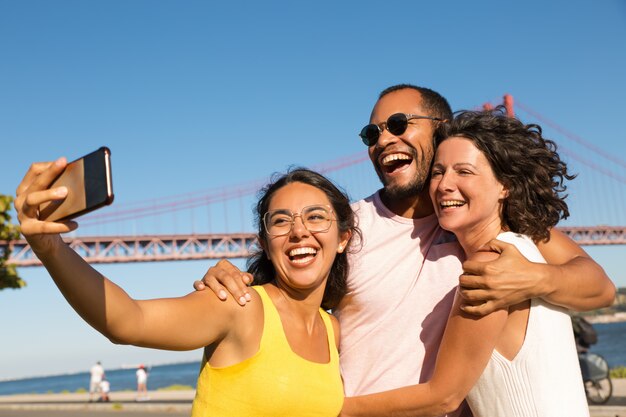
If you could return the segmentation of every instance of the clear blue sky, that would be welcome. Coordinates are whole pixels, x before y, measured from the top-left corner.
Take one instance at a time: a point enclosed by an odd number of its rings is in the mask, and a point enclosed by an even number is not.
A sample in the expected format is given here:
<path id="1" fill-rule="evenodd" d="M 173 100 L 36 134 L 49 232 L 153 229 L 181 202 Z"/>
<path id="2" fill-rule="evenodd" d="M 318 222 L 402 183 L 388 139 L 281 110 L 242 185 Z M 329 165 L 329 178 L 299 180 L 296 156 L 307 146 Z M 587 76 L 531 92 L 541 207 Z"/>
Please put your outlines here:
<path id="1" fill-rule="evenodd" d="M 0 132 L 2 155 L 0 193 L 12 194 L 31 161 L 67 156 L 70 160 L 106 144 L 113 150 L 116 205 L 252 181 L 293 164 L 311 166 L 364 150 L 356 134 L 366 122 L 379 90 L 403 81 L 433 88 L 447 97 L 454 109 L 472 108 L 510 93 L 519 101 L 593 144 L 623 159 L 626 154 L 626 47 L 626 3 L 622 0 L 591 1 L 459 2 L 295 2 L 115 1 L 0 1 Z M 86 370 L 97 359 L 111 369 L 123 364 L 175 362 L 200 358 L 200 352 L 175 353 L 115 346 L 80 320 L 62 298 L 42 268 L 26 268 L 19 271 L 29 284 L 24 290 L 0 292 L 1 335 L 0 379 Z M 151 264 L 120 264 L 97 267 L 138 298 L 184 295 L 210 265 L 210 261 Z M 586 248 L 619 284 L 626 287 L 623 271 L 624 245 L 607 248 Z M 576 196 L 619 211 L 624 205 L 624 184 L 597 179 L 597 196 Z M 580 209 L 577 224 L 596 224 Z M 626 178 L 625 168 L 606 163 L 606 167 Z"/>

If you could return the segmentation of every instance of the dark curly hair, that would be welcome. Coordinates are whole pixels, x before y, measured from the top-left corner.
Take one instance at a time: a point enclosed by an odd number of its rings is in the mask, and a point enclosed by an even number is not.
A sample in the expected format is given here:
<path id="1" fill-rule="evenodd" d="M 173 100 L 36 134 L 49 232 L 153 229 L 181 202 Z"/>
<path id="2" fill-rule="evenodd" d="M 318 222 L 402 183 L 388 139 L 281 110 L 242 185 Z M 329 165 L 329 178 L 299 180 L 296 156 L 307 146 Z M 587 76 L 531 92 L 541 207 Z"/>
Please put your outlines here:
<path id="1" fill-rule="evenodd" d="M 535 124 L 526 125 L 515 118 L 507 117 L 503 105 L 489 111 L 463 111 L 456 113 L 452 121 L 440 124 L 435 134 L 435 146 L 451 137 L 461 137 L 469 139 L 486 157 L 498 181 L 505 186 L 509 193 L 503 204 L 502 217 L 502 227 L 513 232 L 527 235 L 536 242 L 549 240 L 550 229 L 556 225 L 561 218 L 566 219 L 569 215 L 568 205 L 563 201 L 567 198 L 565 180 L 573 180 L 577 176 L 568 174 L 566 163 L 560 159 L 556 143 L 543 137 L 541 127 Z"/>
<path id="2" fill-rule="evenodd" d="M 259 241 L 266 241 L 267 235 L 262 218 L 268 210 L 272 198 L 277 191 L 288 184 L 298 182 L 310 185 L 317 188 L 325 193 L 329 200 L 336 216 L 337 223 L 340 233 L 351 231 L 351 238 L 343 252 L 337 254 L 331 267 L 321 305 L 326 310 L 336 307 L 346 293 L 347 289 L 347 277 L 349 269 L 347 255 L 352 246 L 352 242 L 361 237 L 360 231 L 356 225 L 356 217 L 350 205 L 348 196 L 324 176 L 314 171 L 303 168 L 292 168 L 285 174 L 274 174 L 273 180 L 259 192 L 259 200 L 256 206 L 255 215 L 255 223 L 257 227 Z M 248 258 L 246 270 L 254 276 L 253 285 L 259 285 L 272 282 L 276 279 L 276 271 L 272 263 L 261 248 Z"/>

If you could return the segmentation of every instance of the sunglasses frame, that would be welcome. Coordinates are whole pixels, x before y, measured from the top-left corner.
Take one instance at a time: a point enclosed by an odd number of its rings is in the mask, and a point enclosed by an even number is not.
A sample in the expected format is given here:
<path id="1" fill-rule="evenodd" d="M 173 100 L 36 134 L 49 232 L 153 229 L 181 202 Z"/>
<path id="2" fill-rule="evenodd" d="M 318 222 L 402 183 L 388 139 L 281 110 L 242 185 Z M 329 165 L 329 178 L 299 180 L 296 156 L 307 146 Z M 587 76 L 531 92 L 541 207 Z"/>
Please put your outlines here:
<path id="1" fill-rule="evenodd" d="M 430 116 L 426 116 L 413 114 L 401 113 L 394 113 L 388 117 L 386 121 L 382 122 L 379 124 L 369 124 L 363 127 L 359 135 L 362 141 L 366 146 L 370 147 L 375 145 L 378 141 L 385 128 L 392 134 L 396 136 L 400 135 L 404 133 L 408 127 L 410 121 L 416 119 L 425 119 L 437 121 L 443 121 L 444 119 L 439 118 Z M 402 122 L 406 124 L 401 131 L 392 132 L 388 127 L 390 119 L 398 116 L 403 116 L 405 120 Z M 376 127 L 378 131 L 378 136 L 374 139 L 371 140 L 367 137 L 366 132 L 372 126 Z"/>

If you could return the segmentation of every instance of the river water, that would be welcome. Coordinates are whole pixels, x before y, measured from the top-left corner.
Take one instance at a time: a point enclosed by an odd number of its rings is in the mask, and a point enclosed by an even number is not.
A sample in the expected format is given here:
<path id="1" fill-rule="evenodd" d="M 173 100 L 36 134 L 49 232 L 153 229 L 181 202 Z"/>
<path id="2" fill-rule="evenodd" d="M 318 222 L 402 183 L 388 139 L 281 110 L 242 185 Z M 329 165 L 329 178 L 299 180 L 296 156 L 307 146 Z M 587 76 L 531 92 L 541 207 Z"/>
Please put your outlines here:
<path id="1" fill-rule="evenodd" d="M 88 389 L 89 383 L 89 372 L 52 376 L 5 381 L 0 381 L 0 395 L 5 395 L 25 393 L 34 393 L 61 392 L 65 391 L 74 392 L 79 389 Z M 598 343 L 591 347 L 591 351 L 604 356 L 611 368 L 619 366 L 626 366 L 626 322 L 619 322 L 615 323 L 598 323 L 593 325 L 598 334 Z M 148 388 L 152 390 L 175 385 L 185 385 L 195 388 L 196 380 L 200 366 L 200 362 L 190 362 L 186 363 L 153 366 L 149 371 Z M 135 369 L 120 369 L 116 370 L 106 370 L 106 374 L 111 386 L 111 390 L 136 390 L 136 384 Z"/>

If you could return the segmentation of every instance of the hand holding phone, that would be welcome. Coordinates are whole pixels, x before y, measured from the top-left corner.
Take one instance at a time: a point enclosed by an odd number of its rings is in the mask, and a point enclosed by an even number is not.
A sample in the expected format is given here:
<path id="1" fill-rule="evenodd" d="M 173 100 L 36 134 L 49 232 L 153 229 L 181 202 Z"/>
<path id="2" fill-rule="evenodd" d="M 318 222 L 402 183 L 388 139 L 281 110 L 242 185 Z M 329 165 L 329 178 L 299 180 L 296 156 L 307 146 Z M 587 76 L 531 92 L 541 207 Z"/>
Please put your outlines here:
<path id="1" fill-rule="evenodd" d="M 64 221 L 80 216 L 112 203 L 114 198 L 112 186 L 110 151 L 106 146 L 101 148 L 68 164 L 60 176 L 56 178 L 49 188 L 64 186 L 68 189 L 68 194 L 65 199 L 42 204 L 39 209 L 39 219 L 50 221 Z"/>

